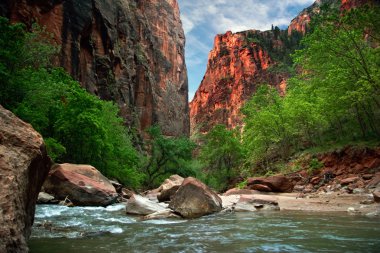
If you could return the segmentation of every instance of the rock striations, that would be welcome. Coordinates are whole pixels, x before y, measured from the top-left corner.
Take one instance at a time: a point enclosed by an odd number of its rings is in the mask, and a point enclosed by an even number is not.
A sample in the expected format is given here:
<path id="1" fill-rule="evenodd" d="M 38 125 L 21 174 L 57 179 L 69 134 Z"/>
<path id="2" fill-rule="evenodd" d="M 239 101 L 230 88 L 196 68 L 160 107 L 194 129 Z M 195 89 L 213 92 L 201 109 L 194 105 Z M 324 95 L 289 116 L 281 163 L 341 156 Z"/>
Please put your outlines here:
<path id="1" fill-rule="evenodd" d="M 61 46 L 61 53 L 56 65 L 62 66 L 90 92 L 106 100 L 113 100 L 118 104 L 127 124 L 141 130 L 153 124 L 157 123 L 162 127 L 164 134 L 176 136 L 189 134 L 188 91 L 187 72 L 184 57 L 185 38 L 181 22 L 178 4 L 176 0 L 151 0 L 147 1 L 125 0 L 54 0 L 40 1 L 18 0 L 6 0 L 0 2 L 0 14 L 8 17 L 15 22 L 20 21 L 30 26 L 34 21 L 46 27 L 47 31 L 53 34 L 56 42 Z"/>
<path id="2" fill-rule="evenodd" d="M 49 171 L 51 163 L 50 159 L 47 155 L 44 143 L 41 135 L 36 132 L 30 125 L 22 121 L 10 112 L 0 106 L 0 183 L 1 187 L 0 194 L 0 252 L 28 252 L 26 240 L 30 237 L 31 227 L 34 220 L 35 206 L 40 189 Z"/>

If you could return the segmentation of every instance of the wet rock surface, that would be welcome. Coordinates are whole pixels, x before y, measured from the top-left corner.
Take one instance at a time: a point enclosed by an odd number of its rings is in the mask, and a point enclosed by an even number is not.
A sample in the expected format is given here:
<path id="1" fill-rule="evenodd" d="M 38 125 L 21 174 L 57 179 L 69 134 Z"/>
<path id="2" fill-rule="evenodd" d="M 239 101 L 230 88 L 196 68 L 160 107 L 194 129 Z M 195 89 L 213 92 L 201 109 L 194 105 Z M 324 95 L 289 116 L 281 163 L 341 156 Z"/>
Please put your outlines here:
<path id="1" fill-rule="evenodd" d="M 127 214 L 142 215 L 149 215 L 154 213 L 166 211 L 167 209 L 162 205 L 156 202 L 154 202 L 144 197 L 135 194 L 129 199 L 127 203 L 126 212 Z"/>

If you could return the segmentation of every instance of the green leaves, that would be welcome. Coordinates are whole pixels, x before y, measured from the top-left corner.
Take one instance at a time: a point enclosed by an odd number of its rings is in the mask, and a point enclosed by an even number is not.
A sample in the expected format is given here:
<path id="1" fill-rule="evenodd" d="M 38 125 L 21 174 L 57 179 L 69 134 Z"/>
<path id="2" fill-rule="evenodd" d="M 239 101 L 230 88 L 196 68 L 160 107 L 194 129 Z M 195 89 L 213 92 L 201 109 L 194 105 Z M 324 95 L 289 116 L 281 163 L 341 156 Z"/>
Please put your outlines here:
<path id="1" fill-rule="evenodd" d="M 148 151 L 148 158 L 144 167 L 144 171 L 146 175 L 146 186 L 152 187 L 157 185 L 164 179 L 172 174 L 178 174 L 182 176 L 193 176 L 194 172 L 191 168 L 192 152 L 196 146 L 195 144 L 185 137 L 176 138 L 172 137 L 166 137 L 162 134 L 159 126 L 156 125 L 149 128 L 147 131 L 151 138 L 151 139 L 148 143 L 149 150 Z"/>
<path id="2" fill-rule="evenodd" d="M 275 161 L 288 159 L 292 153 L 317 146 L 330 145 L 341 142 L 380 139 L 380 130 L 376 122 L 380 122 L 380 78 L 380 37 L 379 22 L 380 8 L 372 6 L 354 10 L 342 14 L 325 9 L 320 13 L 328 13 L 318 17 L 313 23 L 312 31 L 302 41 L 302 49 L 297 51 L 293 56 L 295 67 L 299 72 L 296 76 L 288 81 L 288 89 L 285 97 L 281 98 L 276 90 L 266 85 L 260 86 L 254 96 L 246 104 L 242 111 L 245 116 L 245 125 L 243 135 L 243 143 L 247 150 L 247 161 L 251 163 L 257 172 L 262 173 L 271 169 Z"/>
<path id="3" fill-rule="evenodd" d="M 225 190 L 231 180 L 239 175 L 244 156 L 244 150 L 240 140 L 240 135 L 239 130 L 229 130 L 223 125 L 216 125 L 203 139 L 204 144 L 201 148 L 199 159 L 202 164 L 202 176 L 205 182 L 217 190 Z"/>

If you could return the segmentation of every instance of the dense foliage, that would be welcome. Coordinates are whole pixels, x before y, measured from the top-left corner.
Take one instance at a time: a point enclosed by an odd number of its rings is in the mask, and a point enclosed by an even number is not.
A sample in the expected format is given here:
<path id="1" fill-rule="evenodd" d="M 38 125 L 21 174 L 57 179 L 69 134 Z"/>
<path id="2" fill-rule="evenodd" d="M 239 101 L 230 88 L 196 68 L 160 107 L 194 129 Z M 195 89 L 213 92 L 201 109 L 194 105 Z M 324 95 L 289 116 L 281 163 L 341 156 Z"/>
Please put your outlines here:
<path id="1" fill-rule="evenodd" d="M 163 136 L 159 127 L 157 126 L 152 126 L 147 131 L 150 136 L 150 141 L 148 141 L 149 150 L 147 160 L 143 170 L 145 177 L 145 186 L 151 188 L 156 186 L 171 175 L 174 174 L 178 174 L 182 176 L 194 176 L 194 172 L 191 167 L 192 152 L 195 147 L 195 144 L 185 137 L 179 138 L 172 138 Z"/>
<path id="2" fill-rule="evenodd" d="M 220 191 L 225 190 L 234 179 L 239 176 L 239 167 L 243 158 L 243 148 L 240 143 L 240 133 L 237 129 L 229 131 L 224 125 L 216 125 L 203 139 L 204 144 L 202 147 L 199 158 L 202 162 L 203 170 L 203 175 L 199 175 L 207 184 Z"/>
<path id="3" fill-rule="evenodd" d="M 323 15 L 316 17 L 308 34 L 302 41 L 302 47 L 292 56 L 298 74 L 288 81 L 287 94 L 282 98 L 275 89 L 263 83 L 252 98 L 247 102 L 242 111 L 245 116 L 245 124 L 240 142 L 241 148 L 237 150 L 243 158 L 236 159 L 237 164 L 229 166 L 236 169 L 247 167 L 253 169 L 253 173 L 264 174 L 274 169 L 274 163 L 287 160 L 295 153 L 306 149 L 321 148 L 363 142 L 380 142 L 380 128 L 378 124 L 380 120 L 380 43 L 380 11 L 378 7 L 371 6 L 354 9 L 344 13 L 334 12 L 332 8 L 322 10 Z M 208 141 L 201 151 L 207 153 L 211 150 L 220 150 L 220 143 Z M 230 141 L 235 140 L 231 131 L 226 137 Z M 221 159 L 229 157 L 225 154 L 220 153 Z M 224 167 L 219 165 L 219 171 L 225 171 Z M 208 165 L 207 158 L 201 158 Z M 228 143 L 227 139 L 222 142 Z"/>

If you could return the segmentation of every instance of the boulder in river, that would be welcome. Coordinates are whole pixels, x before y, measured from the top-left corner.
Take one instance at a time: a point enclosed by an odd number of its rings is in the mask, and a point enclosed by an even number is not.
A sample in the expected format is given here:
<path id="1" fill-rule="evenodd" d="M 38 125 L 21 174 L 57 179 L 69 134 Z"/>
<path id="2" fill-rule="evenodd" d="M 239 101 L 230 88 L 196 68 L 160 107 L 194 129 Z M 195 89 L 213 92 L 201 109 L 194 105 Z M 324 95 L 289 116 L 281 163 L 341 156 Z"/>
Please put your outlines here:
<path id="1" fill-rule="evenodd" d="M 54 195 L 57 198 L 62 200 L 68 198 L 74 205 L 83 206 L 106 206 L 115 202 L 118 195 L 114 187 L 109 180 L 105 177 L 96 169 L 93 166 L 87 165 L 61 164 L 53 167 L 44 185 L 44 190 L 49 193 Z"/>
<path id="2" fill-rule="evenodd" d="M 135 194 L 131 196 L 127 203 L 126 210 L 127 215 L 128 214 L 141 215 L 147 215 L 158 212 L 166 210 L 167 208 L 162 205 L 164 204 L 157 203 L 152 201 L 147 198 Z"/>
<path id="3" fill-rule="evenodd" d="M 287 177 L 280 175 L 274 175 L 276 176 L 272 176 L 265 178 L 261 177 L 257 178 L 249 178 L 247 181 L 247 187 L 251 189 L 257 190 L 261 189 L 263 189 L 259 191 L 269 191 L 269 189 L 273 192 L 292 192 L 294 185 Z M 260 185 L 260 187 L 256 186 L 254 185 Z"/>
<path id="4" fill-rule="evenodd" d="M 30 235 L 32 226 L 34 219 L 36 201 L 42 185 L 49 171 L 51 165 L 51 161 L 47 154 L 42 136 L 33 129 L 32 126 L 22 121 L 9 111 L 0 106 L 0 225 L 0 252 L 28 252 L 27 241 Z"/>
<path id="5" fill-rule="evenodd" d="M 40 204 L 57 204 L 59 201 L 55 199 L 55 197 L 49 194 L 44 192 L 40 192 L 38 195 L 37 203 Z"/>
<path id="6" fill-rule="evenodd" d="M 221 198 L 204 184 L 198 180 L 191 177 L 189 177 L 184 180 L 182 184 L 171 200 L 169 206 L 172 209 L 177 213 L 179 213 L 182 217 L 187 218 L 195 218 L 221 211 L 222 209 L 222 202 Z"/>

